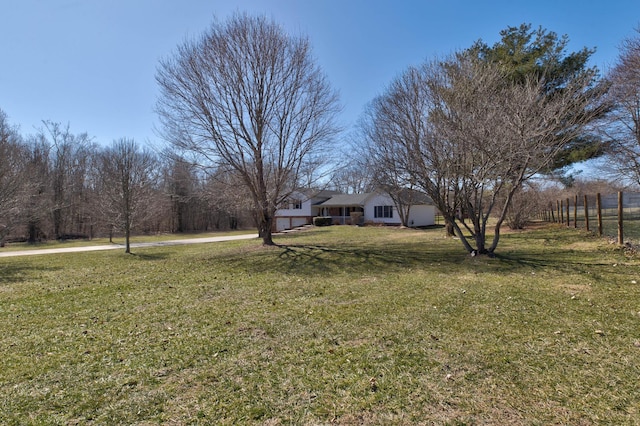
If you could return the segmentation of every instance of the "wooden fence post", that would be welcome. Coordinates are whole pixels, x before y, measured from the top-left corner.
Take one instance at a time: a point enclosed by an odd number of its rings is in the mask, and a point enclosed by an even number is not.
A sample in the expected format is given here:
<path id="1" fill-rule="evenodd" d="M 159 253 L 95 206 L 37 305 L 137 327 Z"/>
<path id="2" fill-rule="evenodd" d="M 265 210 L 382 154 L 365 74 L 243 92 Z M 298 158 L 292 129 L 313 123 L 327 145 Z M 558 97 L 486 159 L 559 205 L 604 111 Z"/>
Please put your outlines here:
<path id="1" fill-rule="evenodd" d="M 566 224 L 568 228 L 570 225 L 570 199 L 568 198 L 566 198 Z"/>
<path id="2" fill-rule="evenodd" d="M 619 245 L 623 245 L 624 241 L 623 230 L 623 192 L 619 190 L 618 195 L 618 243 Z"/>
<path id="3" fill-rule="evenodd" d="M 602 213 L 601 193 L 597 193 L 596 196 L 596 210 L 598 226 L 598 235 L 601 237 L 603 234 Z"/>
<path id="4" fill-rule="evenodd" d="M 561 200 L 559 202 L 559 215 L 560 223 L 563 224 L 564 224 L 564 202 L 565 201 Z"/>
<path id="5" fill-rule="evenodd" d="M 584 196 L 584 211 L 585 227 L 587 232 L 591 231 L 590 230 L 589 222 L 588 205 L 588 199 L 586 193 Z"/>
<path id="6" fill-rule="evenodd" d="M 561 205 L 559 200 L 556 200 L 556 204 L 557 218 L 557 223 L 561 223 Z"/>
<path id="7" fill-rule="evenodd" d="M 577 216 L 578 200 L 578 196 L 577 193 L 574 197 L 574 228 L 577 228 Z"/>

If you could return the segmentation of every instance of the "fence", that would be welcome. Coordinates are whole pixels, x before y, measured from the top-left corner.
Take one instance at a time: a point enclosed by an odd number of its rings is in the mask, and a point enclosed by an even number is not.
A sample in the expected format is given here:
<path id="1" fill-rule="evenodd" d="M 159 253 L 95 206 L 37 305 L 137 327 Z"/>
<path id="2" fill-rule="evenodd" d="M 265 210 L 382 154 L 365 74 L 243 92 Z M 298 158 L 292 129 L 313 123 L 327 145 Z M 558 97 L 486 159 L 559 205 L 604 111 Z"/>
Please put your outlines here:
<path id="1" fill-rule="evenodd" d="M 560 223 L 598 233 L 598 235 L 613 238 L 621 245 L 627 242 L 634 244 L 640 244 L 640 193 L 627 193 L 619 192 L 615 194 L 600 195 L 602 194 L 577 196 L 556 201 L 554 206 L 552 202 L 542 214 L 544 220 Z"/>

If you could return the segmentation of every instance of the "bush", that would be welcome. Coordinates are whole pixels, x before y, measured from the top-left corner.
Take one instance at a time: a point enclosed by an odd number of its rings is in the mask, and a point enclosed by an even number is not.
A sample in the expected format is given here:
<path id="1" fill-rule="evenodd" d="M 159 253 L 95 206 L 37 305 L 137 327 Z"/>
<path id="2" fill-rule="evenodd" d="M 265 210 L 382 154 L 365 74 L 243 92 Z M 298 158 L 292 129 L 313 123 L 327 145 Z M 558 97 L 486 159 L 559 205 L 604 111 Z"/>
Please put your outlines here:
<path id="1" fill-rule="evenodd" d="M 313 220 L 313 225 L 316 226 L 328 226 L 332 225 L 332 217 L 314 217 Z"/>

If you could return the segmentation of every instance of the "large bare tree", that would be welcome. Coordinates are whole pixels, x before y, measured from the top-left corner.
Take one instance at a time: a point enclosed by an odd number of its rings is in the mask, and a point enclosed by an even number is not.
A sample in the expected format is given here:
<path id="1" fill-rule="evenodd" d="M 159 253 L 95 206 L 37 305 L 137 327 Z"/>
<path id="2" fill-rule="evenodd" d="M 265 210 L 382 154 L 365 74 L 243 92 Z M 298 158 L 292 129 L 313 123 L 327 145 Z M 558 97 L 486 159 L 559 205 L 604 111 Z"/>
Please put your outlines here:
<path id="1" fill-rule="evenodd" d="M 298 184 L 302 167 L 309 158 L 318 159 L 317 152 L 329 149 L 329 141 L 335 133 L 334 117 L 338 110 L 337 97 L 311 55 L 311 49 L 307 38 L 288 36 L 278 24 L 263 17 L 251 17 L 245 14 L 237 14 L 224 23 L 216 22 L 198 39 L 180 45 L 174 55 L 160 62 L 156 77 L 161 92 L 157 106 L 164 137 L 176 148 L 191 156 L 190 160 L 197 164 L 218 169 L 230 168 L 239 173 L 253 200 L 259 233 L 265 245 L 273 245 L 271 232 L 276 208 Z"/>
<path id="2" fill-rule="evenodd" d="M 610 155 L 612 161 L 609 162 L 615 179 L 630 182 L 640 186 L 640 26 L 636 31 L 636 36 L 626 39 L 622 44 L 617 64 L 612 70 L 609 77 L 612 83 L 610 94 L 615 107 L 611 115 L 611 125 L 606 128 L 612 140 Z"/>
<path id="3" fill-rule="evenodd" d="M 407 185 L 414 184 L 424 190 L 433 200 L 466 249 L 473 254 L 493 254 L 498 244 L 501 228 L 513 196 L 523 183 L 547 167 L 561 150 L 583 130 L 600 112 L 599 103 L 601 92 L 594 89 L 594 76 L 588 73 L 566 82 L 565 86 L 550 96 L 546 95 L 544 75 L 515 82 L 505 76 L 504 70 L 497 65 L 477 60 L 465 54 L 458 54 L 444 60 L 435 60 L 408 70 L 393 82 L 384 94 L 374 101 L 368 120 L 367 129 L 372 158 L 382 167 L 395 168 L 395 177 L 402 177 Z M 486 240 L 488 221 L 492 214 L 496 215 L 493 239 L 489 244 Z"/>

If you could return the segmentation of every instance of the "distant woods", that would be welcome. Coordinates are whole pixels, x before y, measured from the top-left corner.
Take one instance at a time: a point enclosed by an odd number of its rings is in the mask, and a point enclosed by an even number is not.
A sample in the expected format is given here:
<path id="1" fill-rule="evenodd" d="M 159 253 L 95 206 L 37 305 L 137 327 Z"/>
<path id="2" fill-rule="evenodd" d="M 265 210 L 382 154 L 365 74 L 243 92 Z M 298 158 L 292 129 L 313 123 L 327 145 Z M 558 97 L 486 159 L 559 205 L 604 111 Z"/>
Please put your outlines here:
<path id="1" fill-rule="evenodd" d="M 125 236 L 130 233 L 194 232 L 224 230 L 254 226 L 253 218 L 243 200 L 241 187 L 229 188 L 233 177 L 227 173 L 203 174 L 199 169 L 176 156 L 161 155 L 128 139 L 122 139 L 105 146 L 99 145 L 85 133 L 74 133 L 68 125 L 46 121 L 35 135 L 22 135 L 16 127 L 11 125 L 8 115 L 0 109 L 0 245 L 10 241 L 38 242 L 43 240 Z"/>

